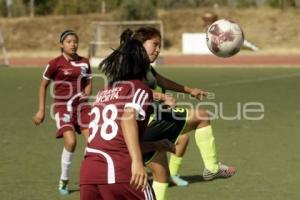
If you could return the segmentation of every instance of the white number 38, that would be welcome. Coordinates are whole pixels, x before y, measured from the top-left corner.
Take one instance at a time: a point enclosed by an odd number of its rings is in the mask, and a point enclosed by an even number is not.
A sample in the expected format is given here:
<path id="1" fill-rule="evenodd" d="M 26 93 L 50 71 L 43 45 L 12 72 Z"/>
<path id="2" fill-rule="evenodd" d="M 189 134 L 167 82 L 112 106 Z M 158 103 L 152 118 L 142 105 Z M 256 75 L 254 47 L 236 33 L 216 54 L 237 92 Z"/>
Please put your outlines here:
<path id="1" fill-rule="evenodd" d="M 110 105 L 105 106 L 102 112 L 103 113 L 101 113 L 98 107 L 94 107 L 91 111 L 90 115 L 95 115 L 95 118 L 90 122 L 89 127 L 91 129 L 92 129 L 91 133 L 88 139 L 89 144 L 95 137 L 98 131 L 99 127 L 99 123 L 101 115 L 102 114 L 103 124 L 102 124 L 100 132 L 101 138 L 103 138 L 105 140 L 110 140 L 114 138 L 117 134 L 118 130 L 118 126 L 116 122 L 115 121 L 117 117 L 117 113 L 118 113 L 116 106 L 112 104 L 108 104 Z M 110 112 L 111 112 L 111 114 L 109 118 L 107 117 L 107 113 Z M 111 131 L 109 132 L 108 133 L 108 128 L 111 127 Z"/>

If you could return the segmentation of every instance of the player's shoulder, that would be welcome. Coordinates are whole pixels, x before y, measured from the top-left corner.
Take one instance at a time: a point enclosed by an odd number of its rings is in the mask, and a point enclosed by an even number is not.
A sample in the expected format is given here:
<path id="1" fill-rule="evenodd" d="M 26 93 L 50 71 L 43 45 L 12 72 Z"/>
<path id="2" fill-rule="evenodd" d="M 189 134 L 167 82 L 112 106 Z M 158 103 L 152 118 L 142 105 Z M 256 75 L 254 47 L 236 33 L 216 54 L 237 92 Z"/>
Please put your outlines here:
<path id="1" fill-rule="evenodd" d="M 145 96 L 149 97 L 150 101 L 152 101 L 152 97 L 153 95 L 152 91 L 149 87 L 149 86 L 144 83 L 143 81 L 139 80 L 132 80 L 130 81 L 131 85 L 130 92 L 129 94 L 132 94 L 134 96 L 138 96 L 143 95 L 141 96 L 147 95 Z"/>
<path id="2" fill-rule="evenodd" d="M 89 63 L 89 59 L 85 57 L 78 55 L 78 61 L 80 62 Z"/>
<path id="3" fill-rule="evenodd" d="M 148 85 L 146 85 L 143 81 L 139 80 L 128 80 L 130 81 L 126 81 L 127 86 L 130 87 L 131 90 L 135 90 L 135 91 L 139 89 L 141 90 L 145 90 L 147 92 L 151 91 L 151 90 Z"/>
<path id="4" fill-rule="evenodd" d="M 59 55 L 61 56 L 58 56 L 52 59 L 48 62 L 49 65 L 54 66 L 55 66 L 63 61 L 64 58 L 63 55 Z"/>
<path id="5" fill-rule="evenodd" d="M 140 80 L 128 80 L 126 81 L 122 81 L 114 83 L 108 87 L 110 88 L 108 89 L 114 89 L 115 91 L 117 87 L 121 94 L 126 96 L 127 95 L 138 93 L 140 92 L 145 93 L 149 93 L 151 97 L 152 96 L 152 92 L 150 88 L 144 83 Z"/>

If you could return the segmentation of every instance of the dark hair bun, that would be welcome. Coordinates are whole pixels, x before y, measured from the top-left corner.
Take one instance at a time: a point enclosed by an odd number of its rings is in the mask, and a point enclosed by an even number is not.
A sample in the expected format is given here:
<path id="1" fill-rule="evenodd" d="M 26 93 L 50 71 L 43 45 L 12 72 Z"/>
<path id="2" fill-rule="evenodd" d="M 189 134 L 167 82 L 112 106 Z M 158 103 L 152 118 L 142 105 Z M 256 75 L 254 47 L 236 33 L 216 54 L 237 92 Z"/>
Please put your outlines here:
<path id="1" fill-rule="evenodd" d="M 130 40 L 132 37 L 134 33 L 131 29 L 127 28 L 128 29 L 125 29 L 122 33 L 120 37 L 120 44 L 121 44 Z"/>

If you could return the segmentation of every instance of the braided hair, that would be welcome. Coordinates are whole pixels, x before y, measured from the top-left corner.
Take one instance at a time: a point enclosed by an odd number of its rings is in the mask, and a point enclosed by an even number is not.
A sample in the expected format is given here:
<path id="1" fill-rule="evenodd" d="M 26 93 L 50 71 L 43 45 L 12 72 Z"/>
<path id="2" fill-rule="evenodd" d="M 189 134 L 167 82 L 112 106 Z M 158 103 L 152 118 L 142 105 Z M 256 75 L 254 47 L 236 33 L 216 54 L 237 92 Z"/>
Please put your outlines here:
<path id="1" fill-rule="evenodd" d="M 141 80 L 145 79 L 150 63 L 150 61 L 146 51 L 144 48 L 142 43 L 136 39 L 133 38 L 129 30 L 125 30 L 122 34 L 123 39 L 118 48 L 114 50 L 111 54 L 100 63 L 99 67 L 109 79 L 111 84 L 117 81 L 137 79 Z"/>

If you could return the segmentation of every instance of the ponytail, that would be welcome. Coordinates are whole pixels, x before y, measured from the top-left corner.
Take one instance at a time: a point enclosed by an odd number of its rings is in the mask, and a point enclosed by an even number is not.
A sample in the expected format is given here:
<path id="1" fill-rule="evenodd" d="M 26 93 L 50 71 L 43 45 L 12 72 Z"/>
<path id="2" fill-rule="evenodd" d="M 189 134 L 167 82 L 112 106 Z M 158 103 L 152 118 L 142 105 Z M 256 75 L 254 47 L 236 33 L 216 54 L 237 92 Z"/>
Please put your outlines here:
<path id="1" fill-rule="evenodd" d="M 116 49 L 106 58 L 100 63 L 99 67 L 108 78 L 111 83 L 118 81 L 127 80 L 137 79 L 141 80 L 145 78 L 150 64 L 150 61 L 148 55 L 141 42 L 135 39 L 124 37 L 119 47 Z"/>
<path id="2" fill-rule="evenodd" d="M 125 29 L 122 33 L 120 37 L 120 44 L 121 44 L 128 41 L 133 38 L 134 33 L 131 29 L 127 28 L 128 29 Z"/>

